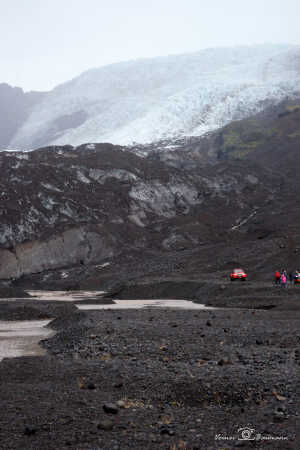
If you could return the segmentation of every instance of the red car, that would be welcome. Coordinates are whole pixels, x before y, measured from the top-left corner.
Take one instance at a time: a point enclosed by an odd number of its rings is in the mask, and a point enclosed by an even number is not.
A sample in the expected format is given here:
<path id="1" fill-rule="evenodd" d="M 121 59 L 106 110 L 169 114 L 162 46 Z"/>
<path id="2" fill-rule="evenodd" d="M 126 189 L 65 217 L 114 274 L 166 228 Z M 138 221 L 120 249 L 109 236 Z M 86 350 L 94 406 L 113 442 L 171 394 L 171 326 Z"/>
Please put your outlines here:
<path id="1" fill-rule="evenodd" d="M 247 275 L 243 270 L 239 268 L 234 268 L 230 274 L 230 277 L 231 281 L 238 279 L 245 281 L 246 281 L 247 277 Z"/>

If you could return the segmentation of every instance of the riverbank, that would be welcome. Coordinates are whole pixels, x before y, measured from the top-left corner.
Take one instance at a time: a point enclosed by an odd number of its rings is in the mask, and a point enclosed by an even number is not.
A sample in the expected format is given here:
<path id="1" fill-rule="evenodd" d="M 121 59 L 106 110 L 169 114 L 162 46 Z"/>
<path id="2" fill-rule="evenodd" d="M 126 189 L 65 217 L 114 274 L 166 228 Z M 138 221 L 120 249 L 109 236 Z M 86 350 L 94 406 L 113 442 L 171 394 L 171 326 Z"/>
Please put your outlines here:
<path id="1" fill-rule="evenodd" d="M 299 448 L 299 429 L 300 315 L 298 310 L 281 311 L 274 308 L 267 310 L 202 310 L 160 309 L 80 311 L 70 302 L 49 302 L 29 299 L 13 301 L 15 308 L 22 306 L 24 321 L 26 307 L 57 318 L 49 325 L 57 334 L 41 343 L 47 351 L 47 356 L 5 359 L 0 363 L 1 401 L 6 413 L 0 416 L 0 439 L 2 448 L 19 450 L 148 449 L 215 449 L 239 447 L 247 448 L 294 449 Z M 252 434 L 264 436 L 264 441 L 242 441 L 240 428 L 249 427 L 254 430 Z M 4 309 L 1 301 L 0 312 Z"/>

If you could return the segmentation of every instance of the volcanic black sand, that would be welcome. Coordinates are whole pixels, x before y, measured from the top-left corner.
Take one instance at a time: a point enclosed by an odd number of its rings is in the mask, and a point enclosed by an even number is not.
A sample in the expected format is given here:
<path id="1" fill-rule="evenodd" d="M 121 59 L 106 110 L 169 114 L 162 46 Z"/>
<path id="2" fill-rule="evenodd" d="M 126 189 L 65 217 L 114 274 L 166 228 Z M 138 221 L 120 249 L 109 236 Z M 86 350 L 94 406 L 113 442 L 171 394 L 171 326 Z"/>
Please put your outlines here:
<path id="1" fill-rule="evenodd" d="M 7 303 L 2 299 L 0 309 L 2 319 L 56 318 L 50 325 L 58 333 L 41 344 L 47 349 L 47 356 L 4 359 L 0 364 L 1 395 L 0 438 L 0 450 L 127 449 L 220 449 L 241 448 L 299 449 L 300 333 L 300 288 L 291 284 L 287 290 L 264 283 L 256 285 L 228 282 L 213 286 L 204 285 L 198 289 L 198 301 L 229 308 L 210 310 L 159 309 L 79 311 L 73 304 L 22 299 Z M 257 440 L 238 440 L 247 436 L 247 426 L 251 437 L 256 436 Z"/>

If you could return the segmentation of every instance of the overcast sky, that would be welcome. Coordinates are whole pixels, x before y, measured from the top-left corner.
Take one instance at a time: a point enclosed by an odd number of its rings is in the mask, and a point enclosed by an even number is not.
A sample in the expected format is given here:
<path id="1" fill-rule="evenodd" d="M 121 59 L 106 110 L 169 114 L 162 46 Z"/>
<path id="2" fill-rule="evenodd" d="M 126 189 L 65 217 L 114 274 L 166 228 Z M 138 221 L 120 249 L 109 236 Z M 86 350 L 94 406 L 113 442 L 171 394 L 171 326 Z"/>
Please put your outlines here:
<path id="1" fill-rule="evenodd" d="M 285 43 L 300 44 L 300 0 L 294 0 L 0 0 L 0 81 L 21 87 L 25 90 L 47 90 L 78 75 L 87 69 L 125 60 L 131 59 L 197 51 L 205 48 L 222 46 L 249 45 L 260 43 Z"/>

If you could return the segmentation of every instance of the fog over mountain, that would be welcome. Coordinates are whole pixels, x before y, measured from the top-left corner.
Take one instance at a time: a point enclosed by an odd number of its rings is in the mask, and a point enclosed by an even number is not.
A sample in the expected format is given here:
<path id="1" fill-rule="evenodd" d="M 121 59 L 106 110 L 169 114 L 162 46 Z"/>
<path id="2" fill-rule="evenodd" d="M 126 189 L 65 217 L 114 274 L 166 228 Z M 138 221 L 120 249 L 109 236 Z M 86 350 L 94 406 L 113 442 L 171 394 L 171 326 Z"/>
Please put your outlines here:
<path id="1" fill-rule="evenodd" d="M 287 98 L 293 98 L 300 93 L 300 47 L 288 45 L 258 45 L 260 46 L 206 49 L 196 53 L 124 62 L 90 70 L 51 91 L 33 108 L 31 113 L 10 141 L 9 147 L 26 149 L 53 144 L 65 144 L 78 145 L 88 142 L 108 142 L 124 145 L 153 142 L 162 139 L 169 139 L 187 136 L 198 136 L 219 128 L 233 120 L 245 118 Z"/>
<path id="2" fill-rule="evenodd" d="M 0 125 L 0 148 L 7 146 L 17 131 L 22 125 L 30 113 L 34 105 L 42 100 L 44 93 L 40 92 L 34 92 L 34 91 L 26 93 L 19 87 L 12 87 L 6 83 L 0 83 L 0 118 L 1 116 Z"/>

